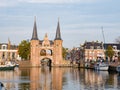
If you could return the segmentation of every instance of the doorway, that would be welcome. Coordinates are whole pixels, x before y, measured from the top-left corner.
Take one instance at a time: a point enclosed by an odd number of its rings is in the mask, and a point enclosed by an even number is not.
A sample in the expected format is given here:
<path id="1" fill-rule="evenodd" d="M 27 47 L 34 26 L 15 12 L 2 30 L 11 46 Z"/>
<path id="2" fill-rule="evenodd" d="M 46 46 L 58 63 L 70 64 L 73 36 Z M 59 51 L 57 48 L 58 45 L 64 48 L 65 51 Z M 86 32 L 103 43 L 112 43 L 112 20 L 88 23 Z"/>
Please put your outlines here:
<path id="1" fill-rule="evenodd" d="M 45 58 L 40 61 L 41 65 L 42 66 L 46 66 L 51 67 L 52 63 L 52 60 L 48 58 Z"/>

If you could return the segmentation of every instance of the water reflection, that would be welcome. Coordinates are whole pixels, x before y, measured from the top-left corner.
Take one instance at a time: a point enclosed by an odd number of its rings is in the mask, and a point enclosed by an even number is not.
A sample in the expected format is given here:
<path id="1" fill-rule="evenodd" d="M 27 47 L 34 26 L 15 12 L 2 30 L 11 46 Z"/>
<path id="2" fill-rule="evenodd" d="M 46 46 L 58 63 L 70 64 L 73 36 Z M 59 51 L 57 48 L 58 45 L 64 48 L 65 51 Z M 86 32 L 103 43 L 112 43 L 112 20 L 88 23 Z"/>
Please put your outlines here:
<path id="1" fill-rule="evenodd" d="M 52 68 L 46 67 L 48 68 L 45 67 L 41 68 L 20 68 L 13 71 L 0 71 L 0 81 L 3 82 L 3 83 L 7 90 L 119 90 L 120 88 L 120 76 L 116 73 L 110 73 L 106 71 L 96 71 L 87 69 L 69 68 L 58 68 L 56 67 Z"/>

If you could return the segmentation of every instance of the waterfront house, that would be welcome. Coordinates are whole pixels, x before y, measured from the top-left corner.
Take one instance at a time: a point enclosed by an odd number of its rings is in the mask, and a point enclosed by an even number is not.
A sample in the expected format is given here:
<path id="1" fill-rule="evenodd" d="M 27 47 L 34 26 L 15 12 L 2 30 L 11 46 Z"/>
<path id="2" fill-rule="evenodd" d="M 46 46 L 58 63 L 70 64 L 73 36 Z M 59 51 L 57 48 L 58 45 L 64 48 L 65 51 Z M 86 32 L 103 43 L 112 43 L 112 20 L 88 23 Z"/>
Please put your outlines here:
<path id="1" fill-rule="evenodd" d="M 7 60 L 16 60 L 18 56 L 18 46 L 16 45 L 12 45 L 11 46 L 10 41 L 7 43 L 0 43 L 0 61 L 1 63 L 6 61 Z"/>
<path id="2" fill-rule="evenodd" d="M 105 52 L 107 50 L 108 46 L 111 46 L 114 52 L 114 54 L 112 58 L 112 61 L 116 61 L 120 60 L 120 44 L 114 43 L 106 43 L 102 46 L 104 46 Z M 109 57 L 108 58 L 109 60 Z"/>
<path id="3" fill-rule="evenodd" d="M 82 45 L 83 49 L 84 53 L 83 51 L 84 57 L 85 62 L 88 62 L 95 61 L 99 58 L 105 59 L 104 51 L 103 44 L 102 42 L 97 42 L 99 41 L 93 42 L 95 41 L 90 42 L 84 41 L 86 42 Z"/>

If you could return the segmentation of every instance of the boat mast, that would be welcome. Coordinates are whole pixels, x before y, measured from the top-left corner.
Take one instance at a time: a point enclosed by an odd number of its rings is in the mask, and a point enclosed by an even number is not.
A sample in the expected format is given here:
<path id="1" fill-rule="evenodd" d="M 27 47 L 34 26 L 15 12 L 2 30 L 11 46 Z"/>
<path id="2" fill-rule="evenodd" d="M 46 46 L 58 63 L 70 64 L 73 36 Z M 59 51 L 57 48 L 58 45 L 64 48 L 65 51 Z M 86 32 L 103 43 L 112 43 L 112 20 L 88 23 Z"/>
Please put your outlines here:
<path id="1" fill-rule="evenodd" d="M 104 40 L 103 45 L 103 49 L 105 57 L 106 60 L 106 56 L 105 49 L 106 49 L 105 42 L 105 38 L 104 34 L 103 27 L 101 27 L 102 31 L 103 39 Z"/>
<path id="2" fill-rule="evenodd" d="M 8 61 L 10 61 L 10 44 L 11 46 L 10 42 L 9 37 L 8 40 Z"/>
<path id="3" fill-rule="evenodd" d="M 102 31 L 103 39 L 105 44 L 105 39 L 104 34 L 103 27 L 101 27 Z"/>

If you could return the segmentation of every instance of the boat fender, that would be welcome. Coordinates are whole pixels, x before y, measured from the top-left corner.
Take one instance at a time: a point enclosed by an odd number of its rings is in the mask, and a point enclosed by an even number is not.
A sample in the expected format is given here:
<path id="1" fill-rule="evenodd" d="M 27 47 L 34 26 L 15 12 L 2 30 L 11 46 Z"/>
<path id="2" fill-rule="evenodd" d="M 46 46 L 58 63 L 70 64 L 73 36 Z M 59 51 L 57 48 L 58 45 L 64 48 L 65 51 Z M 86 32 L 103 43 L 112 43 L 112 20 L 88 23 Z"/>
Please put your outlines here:
<path id="1" fill-rule="evenodd" d="M 119 72 L 120 72 L 120 65 L 116 67 L 116 71 Z"/>

